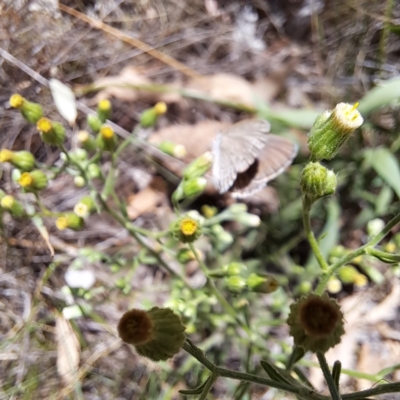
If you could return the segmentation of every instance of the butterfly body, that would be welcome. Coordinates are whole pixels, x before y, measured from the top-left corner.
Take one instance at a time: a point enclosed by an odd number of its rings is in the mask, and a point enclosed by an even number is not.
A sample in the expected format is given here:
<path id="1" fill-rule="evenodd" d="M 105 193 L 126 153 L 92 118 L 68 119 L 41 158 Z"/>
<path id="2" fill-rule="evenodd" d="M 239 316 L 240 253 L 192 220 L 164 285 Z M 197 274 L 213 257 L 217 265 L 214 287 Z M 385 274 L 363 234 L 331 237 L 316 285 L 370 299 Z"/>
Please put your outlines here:
<path id="1" fill-rule="evenodd" d="M 267 121 L 259 120 L 247 120 L 235 124 L 223 132 L 219 133 L 214 141 L 212 149 L 214 159 L 212 172 L 215 183 L 220 193 L 231 191 L 233 196 L 241 198 L 246 197 L 262 189 L 268 182 L 282 173 L 292 162 L 297 153 L 297 145 L 288 139 L 277 135 L 269 134 L 270 125 Z"/>

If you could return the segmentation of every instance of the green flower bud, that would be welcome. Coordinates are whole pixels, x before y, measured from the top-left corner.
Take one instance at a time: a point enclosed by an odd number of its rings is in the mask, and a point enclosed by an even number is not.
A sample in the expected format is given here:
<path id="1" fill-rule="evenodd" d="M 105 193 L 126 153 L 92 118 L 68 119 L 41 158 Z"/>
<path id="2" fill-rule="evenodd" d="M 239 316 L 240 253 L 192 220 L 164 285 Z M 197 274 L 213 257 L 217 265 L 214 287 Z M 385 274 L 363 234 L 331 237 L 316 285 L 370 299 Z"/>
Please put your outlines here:
<path id="1" fill-rule="evenodd" d="M 81 148 L 79 148 L 74 151 L 69 153 L 70 158 L 74 161 L 76 162 L 80 162 L 85 161 L 88 159 L 88 154 L 86 150 Z"/>
<path id="2" fill-rule="evenodd" d="M 217 224 L 211 227 L 211 231 L 214 236 L 215 236 L 217 241 L 221 248 L 221 249 L 225 249 L 226 248 L 232 244 L 234 240 L 233 235 L 226 231 L 221 225 Z"/>
<path id="3" fill-rule="evenodd" d="M 13 217 L 17 218 L 22 217 L 25 213 L 25 211 L 23 207 L 13 196 L 9 195 L 6 195 L 2 197 L 0 201 L 0 205 L 3 209 L 8 211 Z"/>
<path id="4" fill-rule="evenodd" d="M 86 218 L 96 211 L 96 206 L 94 201 L 92 197 L 90 196 L 84 196 L 74 207 L 74 213 L 80 217 L 85 219 Z"/>
<path id="5" fill-rule="evenodd" d="M 246 265 L 237 262 L 233 262 L 231 263 L 223 266 L 222 268 L 213 270 L 209 272 L 209 277 L 221 278 L 240 275 L 246 271 L 247 269 Z"/>
<path id="6" fill-rule="evenodd" d="M 113 152 L 115 149 L 117 145 L 117 138 L 115 134 L 113 129 L 109 126 L 107 125 L 103 125 L 100 129 L 100 131 L 97 137 L 97 143 L 99 147 L 100 148 L 107 151 Z"/>
<path id="7" fill-rule="evenodd" d="M 272 276 L 264 276 L 257 274 L 253 273 L 248 276 L 247 281 L 247 287 L 252 291 L 260 293 L 270 293 L 275 291 L 279 288 L 279 284 L 277 280 Z"/>
<path id="8" fill-rule="evenodd" d="M 36 123 L 43 115 L 43 109 L 41 105 L 36 103 L 31 102 L 27 100 L 18 94 L 13 94 L 9 101 L 11 107 L 15 108 L 20 109 L 21 113 L 26 120 L 31 123 Z"/>
<path id="9" fill-rule="evenodd" d="M 112 105 L 110 101 L 106 99 L 105 99 L 103 100 L 102 100 L 98 103 L 97 112 L 98 117 L 103 124 L 107 119 L 110 119 L 112 112 Z"/>
<path id="10" fill-rule="evenodd" d="M 211 152 L 206 152 L 191 163 L 183 170 L 183 176 L 185 180 L 187 180 L 203 176 L 211 167 L 213 158 Z"/>
<path id="11" fill-rule="evenodd" d="M 385 223 L 382 219 L 378 218 L 374 218 L 376 219 L 370 220 L 367 224 L 367 232 L 370 237 L 373 237 L 379 234 L 383 229 L 385 225 Z"/>
<path id="12" fill-rule="evenodd" d="M 344 332 L 343 312 L 342 314 L 339 304 L 325 293 L 324 295 L 320 296 L 314 294 L 310 294 L 300 299 L 295 303 L 290 306 L 290 313 L 287 322 L 290 327 L 290 334 L 293 336 L 295 345 L 302 348 L 306 351 L 319 352 L 325 353 L 330 348 L 339 343 Z"/>
<path id="13" fill-rule="evenodd" d="M 37 122 L 36 126 L 40 133 L 42 139 L 45 143 L 58 146 L 62 144 L 65 140 L 66 135 L 65 133 L 65 129 L 60 123 L 53 121 L 49 120 L 48 118 L 42 117 Z"/>
<path id="14" fill-rule="evenodd" d="M 88 125 L 93 132 L 98 133 L 103 123 L 102 122 L 98 116 L 98 115 L 93 114 L 89 114 L 87 117 L 87 121 Z"/>
<path id="15" fill-rule="evenodd" d="M 359 273 L 357 269 L 355 267 L 348 265 L 341 267 L 338 272 L 338 276 L 341 281 L 346 284 L 350 284 L 354 282 L 356 278 Z"/>
<path id="16" fill-rule="evenodd" d="M 249 213 L 245 212 L 247 213 L 242 213 L 235 216 L 235 221 L 236 221 L 242 224 L 243 226 L 251 228 L 252 227 L 257 227 L 260 225 L 261 221 L 260 217 L 256 215 Z"/>
<path id="17" fill-rule="evenodd" d="M 154 307 L 150 311 L 146 311 L 135 309 L 130 310 L 123 315 L 118 324 L 118 331 L 119 335 L 124 342 L 134 345 L 139 355 L 146 357 L 154 361 L 160 361 L 169 359 L 179 352 L 185 340 L 185 328 L 180 319 L 171 309 Z"/>
<path id="18" fill-rule="evenodd" d="M 334 193 L 336 188 L 337 182 L 336 176 L 333 171 L 329 170 L 317 162 L 310 162 L 305 167 L 302 172 L 300 183 L 301 189 L 304 195 L 309 197 L 311 199 L 316 200 L 322 197 L 330 195 Z"/>
<path id="19" fill-rule="evenodd" d="M 85 186 L 86 182 L 84 177 L 79 175 L 74 177 L 74 183 L 76 187 L 80 188 Z"/>
<path id="20" fill-rule="evenodd" d="M 211 218 L 215 216 L 218 212 L 218 211 L 217 207 L 214 206 L 204 205 L 201 207 L 201 211 L 205 218 Z"/>
<path id="21" fill-rule="evenodd" d="M 77 140 L 81 147 L 82 147 L 87 151 L 92 151 L 96 150 L 97 147 L 96 142 L 94 139 L 87 130 L 80 130 L 77 134 Z"/>
<path id="22" fill-rule="evenodd" d="M 40 170 L 36 170 L 29 172 L 23 172 L 19 178 L 18 182 L 22 188 L 29 192 L 34 192 L 40 190 L 42 190 L 46 188 L 48 184 L 48 180 L 46 175 Z"/>
<path id="23" fill-rule="evenodd" d="M 167 111 L 167 107 L 165 103 L 163 102 L 159 102 L 152 108 L 146 110 L 141 114 L 140 119 L 140 123 L 142 127 L 146 128 L 153 127 L 156 123 L 158 119 L 159 116 L 163 114 Z"/>
<path id="24" fill-rule="evenodd" d="M 176 158 L 181 159 L 186 155 L 186 150 L 184 146 L 183 145 L 174 143 L 170 141 L 164 141 L 159 144 L 158 143 L 158 148 L 163 152 L 172 156 Z"/>
<path id="25" fill-rule="evenodd" d="M 199 178 L 188 179 L 190 180 L 185 180 L 182 182 L 182 186 L 183 194 L 184 198 L 191 198 L 196 197 L 202 194 L 207 185 L 207 181 L 206 179 L 202 177 L 197 177 Z"/>
<path id="26" fill-rule="evenodd" d="M 326 112 L 317 118 L 309 134 L 308 143 L 312 158 L 315 161 L 323 159 L 332 159 L 337 153 L 339 149 L 349 137 L 353 131 L 361 126 L 363 122 L 363 119 L 360 113 L 356 110 L 358 103 L 351 105 L 347 103 L 338 103 L 332 112 Z"/>
<path id="27" fill-rule="evenodd" d="M 229 276 L 224 279 L 226 285 L 231 292 L 236 294 L 240 294 L 245 289 L 246 285 L 246 280 L 243 278 L 239 276 Z"/>
<path id="28" fill-rule="evenodd" d="M 191 243 L 198 239 L 201 235 L 201 229 L 199 221 L 187 215 L 180 218 L 172 224 L 170 229 L 174 237 L 183 243 Z"/>
<path id="29" fill-rule="evenodd" d="M 158 118 L 158 116 L 155 112 L 153 108 L 151 108 L 142 112 L 142 113 L 140 117 L 140 125 L 145 128 L 153 127 L 156 123 Z"/>
<path id="30" fill-rule="evenodd" d="M 327 285 L 327 289 L 330 293 L 335 294 L 339 293 L 342 289 L 342 282 L 338 279 L 336 277 L 332 277 L 328 280 Z"/>
<path id="31" fill-rule="evenodd" d="M 87 166 L 87 175 L 89 179 L 96 179 L 100 177 L 101 175 L 101 171 L 100 167 L 96 164 L 94 163 L 92 163 Z"/>
<path id="32" fill-rule="evenodd" d="M 182 264 L 186 264 L 196 259 L 194 254 L 190 249 L 186 248 L 182 248 L 178 250 L 177 256 L 177 260 Z"/>
<path id="33" fill-rule="evenodd" d="M 83 218 L 80 217 L 74 213 L 65 213 L 57 219 L 55 224 L 56 224 L 57 229 L 62 230 L 64 230 L 68 228 L 74 230 L 81 230 L 84 226 L 84 222 Z"/>
<path id="34" fill-rule="evenodd" d="M 31 152 L 27 151 L 20 151 L 14 152 L 10 150 L 6 149 L 2 149 L 0 152 L 0 162 L 9 162 L 16 167 L 24 171 L 31 171 L 35 166 L 35 158 Z"/>

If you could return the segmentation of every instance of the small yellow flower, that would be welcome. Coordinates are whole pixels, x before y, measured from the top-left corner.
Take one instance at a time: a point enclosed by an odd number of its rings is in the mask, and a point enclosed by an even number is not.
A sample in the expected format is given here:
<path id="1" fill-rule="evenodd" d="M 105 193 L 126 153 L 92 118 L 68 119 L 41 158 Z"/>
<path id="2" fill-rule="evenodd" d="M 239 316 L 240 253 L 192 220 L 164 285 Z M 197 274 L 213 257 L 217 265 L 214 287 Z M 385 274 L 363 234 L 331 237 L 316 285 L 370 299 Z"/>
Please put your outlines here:
<path id="1" fill-rule="evenodd" d="M 74 213 L 80 217 L 85 218 L 89 215 L 89 208 L 86 204 L 80 203 L 79 203 L 74 206 Z"/>
<path id="2" fill-rule="evenodd" d="M 1 207 L 5 209 L 11 209 L 15 202 L 15 198 L 14 197 L 10 195 L 7 195 L 2 198 L 0 203 Z"/>
<path id="3" fill-rule="evenodd" d="M 14 156 L 14 152 L 10 150 L 6 149 L 2 149 L 0 152 L 0 162 L 7 162 L 12 161 Z"/>
<path id="4" fill-rule="evenodd" d="M 186 215 L 173 223 L 171 227 L 171 232 L 177 239 L 183 243 L 191 243 L 200 237 L 201 233 L 201 229 L 200 225 L 198 221 Z"/>
<path id="5" fill-rule="evenodd" d="M 355 276 L 354 280 L 354 284 L 355 286 L 360 288 L 365 287 L 368 283 L 368 278 L 363 274 L 359 273 Z"/>
<path id="6" fill-rule="evenodd" d="M 188 236 L 194 235 L 198 228 L 198 224 L 197 223 L 194 219 L 187 217 L 183 219 L 180 224 L 180 229 L 183 235 Z"/>
<path id="7" fill-rule="evenodd" d="M 68 221 L 66 217 L 64 216 L 58 217 L 55 223 L 58 230 L 66 230 L 64 229 L 68 228 Z"/>
<path id="8" fill-rule="evenodd" d="M 105 139 L 110 139 L 114 137 L 114 132 L 112 128 L 109 126 L 105 125 L 101 127 L 100 132 L 101 136 Z"/>
<path id="9" fill-rule="evenodd" d="M 102 99 L 98 104 L 98 106 L 99 110 L 103 111 L 107 111 L 111 109 L 111 102 L 107 99 Z"/>
<path id="10" fill-rule="evenodd" d="M 156 114 L 157 115 L 162 115 L 166 113 L 167 111 L 167 106 L 165 102 L 159 102 L 154 105 L 154 110 Z"/>
<path id="11" fill-rule="evenodd" d="M 80 143 L 84 143 L 88 141 L 90 139 L 90 135 L 88 131 L 84 130 L 80 130 L 77 134 L 77 139 Z"/>
<path id="12" fill-rule="evenodd" d="M 384 248 L 385 250 L 386 251 L 390 253 L 395 253 L 397 249 L 396 244 L 392 242 L 388 242 L 385 246 Z"/>
<path id="13" fill-rule="evenodd" d="M 39 119 L 39 120 L 37 123 L 37 129 L 42 132 L 45 133 L 47 133 L 51 131 L 52 129 L 52 122 L 47 118 L 43 117 Z"/>
<path id="14" fill-rule="evenodd" d="M 32 176 L 29 172 L 25 172 L 21 174 L 21 176 L 18 181 L 21 187 L 25 188 L 33 185 L 34 180 Z"/>
<path id="15" fill-rule="evenodd" d="M 20 95 L 18 94 L 13 94 L 10 98 L 9 102 L 11 107 L 16 108 L 21 108 L 23 104 L 25 99 Z"/>
<path id="16" fill-rule="evenodd" d="M 358 102 L 353 105 L 346 103 L 341 103 L 337 104 L 332 113 L 332 118 L 337 120 L 343 130 L 350 133 L 362 125 L 363 119 L 357 108 L 359 104 Z"/>

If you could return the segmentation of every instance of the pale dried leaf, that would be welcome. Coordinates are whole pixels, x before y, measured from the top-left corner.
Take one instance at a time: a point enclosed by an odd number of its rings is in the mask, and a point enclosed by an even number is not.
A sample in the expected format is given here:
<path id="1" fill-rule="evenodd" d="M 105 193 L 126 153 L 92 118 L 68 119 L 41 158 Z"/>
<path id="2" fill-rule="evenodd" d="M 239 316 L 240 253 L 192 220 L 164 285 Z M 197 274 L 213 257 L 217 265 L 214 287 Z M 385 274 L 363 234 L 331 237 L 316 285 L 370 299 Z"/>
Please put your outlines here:
<path id="1" fill-rule="evenodd" d="M 50 239 L 49 234 L 46 227 L 43 222 L 42 218 L 38 216 L 32 216 L 31 220 L 37 229 L 44 240 L 50 251 L 51 256 L 54 256 L 54 249 L 51 243 L 50 244 Z"/>
<path id="2" fill-rule="evenodd" d="M 130 196 L 127 207 L 127 212 L 130 219 L 133 220 L 146 213 L 154 212 L 156 208 L 166 197 L 167 190 L 165 181 L 158 177 L 155 177 L 150 185 L 134 195 Z"/>
<path id="3" fill-rule="evenodd" d="M 77 373 L 80 359 L 80 344 L 75 332 L 72 327 L 69 321 L 65 319 L 62 315 L 57 315 L 56 318 L 57 353 L 57 371 L 64 385 L 69 385 L 73 383 L 77 377 Z"/>
<path id="4" fill-rule="evenodd" d="M 200 78 L 191 80 L 188 84 L 187 88 L 201 92 L 217 100 L 224 101 L 228 101 L 238 103 L 252 107 L 254 106 L 257 98 L 254 87 L 250 82 L 243 78 L 232 74 L 222 73 L 205 76 Z"/>
<path id="5" fill-rule="evenodd" d="M 75 96 L 72 90 L 68 86 L 64 84 L 60 81 L 56 79 L 49 79 L 49 85 L 52 95 L 55 104 L 58 111 L 63 118 L 66 119 L 71 126 L 74 125 L 75 121 L 77 117 L 77 112 Z"/>
<path id="6" fill-rule="evenodd" d="M 206 152 L 210 150 L 212 141 L 218 132 L 227 127 L 229 125 L 216 121 L 203 121 L 195 125 L 179 125 L 171 126 L 158 130 L 149 138 L 149 142 L 153 144 L 158 144 L 164 141 L 170 141 L 184 146 L 187 152 L 183 159 L 184 163 L 188 164 L 196 158 Z M 172 171 L 177 173 L 180 171 Z"/>
<path id="7" fill-rule="evenodd" d="M 150 79 L 146 77 L 144 71 L 138 68 L 132 66 L 128 66 L 121 71 L 119 75 L 101 78 L 93 83 L 93 88 L 102 90 L 94 98 L 96 104 L 99 100 L 109 98 L 113 96 L 123 101 L 127 101 L 131 102 L 139 100 L 152 102 L 163 101 L 167 103 L 178 102 L 181 98 L 180 94 L 173 93 L 160 93 L 152 92 L 146 89 L 141 89 L 135 88 L 135 86 L 152 85 L 153 83 Z"/>

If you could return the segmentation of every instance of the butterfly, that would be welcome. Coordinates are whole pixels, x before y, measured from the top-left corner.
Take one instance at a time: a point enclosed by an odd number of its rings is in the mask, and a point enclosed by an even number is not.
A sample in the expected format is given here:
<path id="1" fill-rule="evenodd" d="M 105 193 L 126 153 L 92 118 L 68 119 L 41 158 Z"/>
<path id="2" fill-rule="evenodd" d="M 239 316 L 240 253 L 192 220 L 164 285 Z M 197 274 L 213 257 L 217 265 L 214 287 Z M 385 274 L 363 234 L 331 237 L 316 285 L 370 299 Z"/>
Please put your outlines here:
<path id="1" fill-rule="evenodd" d="M 277 135 L 269 134 L 270 128 L 269 121 L 255 119 L 242 121 L 217 134 L 212 146 L 213 160 L 212 172 L 213 178 L 218 190 L 221 194 L 230 191 L 234 197 L 244 198 L 253 194 L 265 187 L 268 182 L 278 176 L 290 166 L 298 151 L 298 146 L 289 139 Z"/>

